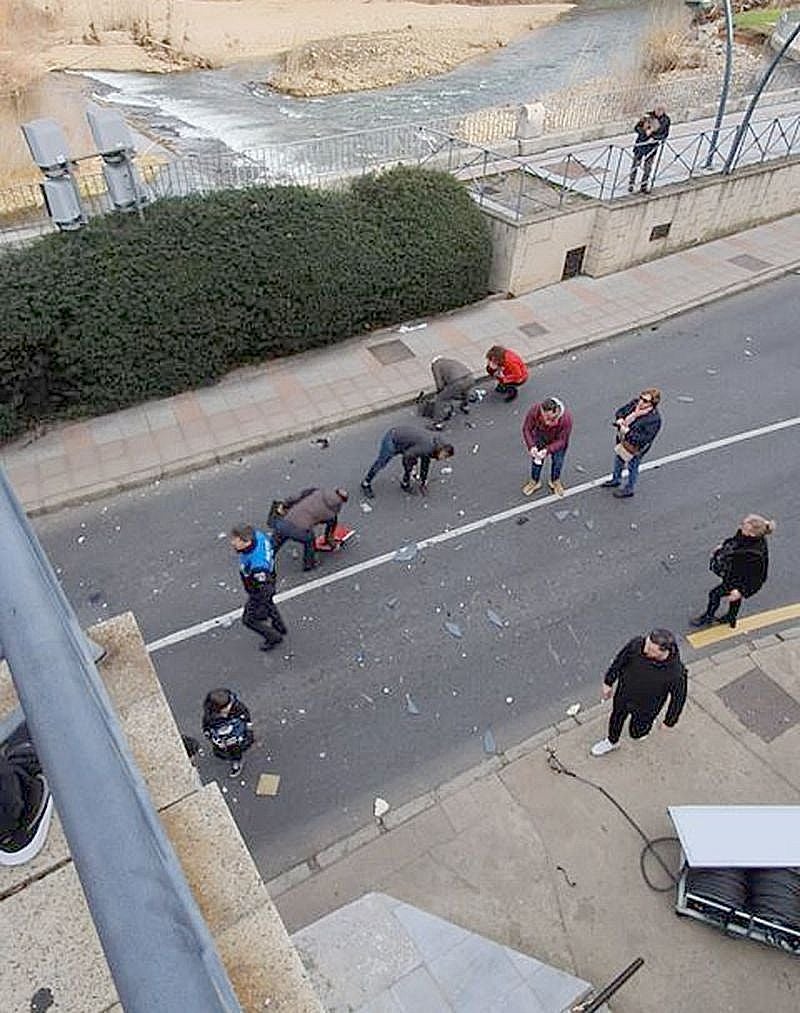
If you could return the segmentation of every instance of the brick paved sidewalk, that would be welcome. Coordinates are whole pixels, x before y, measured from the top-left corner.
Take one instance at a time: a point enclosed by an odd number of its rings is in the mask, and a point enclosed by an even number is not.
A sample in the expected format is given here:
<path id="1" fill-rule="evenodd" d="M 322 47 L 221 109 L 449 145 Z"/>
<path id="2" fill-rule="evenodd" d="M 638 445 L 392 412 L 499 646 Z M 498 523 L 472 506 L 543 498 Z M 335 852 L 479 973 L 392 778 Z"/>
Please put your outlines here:
<path id="1" fill-rule="evenodd" d="M 493 343 L 507 343 L 533 362 L 643 326 L 770 279 L 800 265 L 800 214 L 597 279 L 583 276 L 512 299 L 492 298 L 478 305 L 432 319 L 419 329 L 394 328 L 317 351 L 238 371 L 216 385 L 86 421 L 55 426 L 36 439 L 27 436 L 2 448 L 0 460 L 25 508 L 33 514 L 203 466 L 295 436 L 321 430 L 407 402 L 431 382 L 428 362 L 436 354 L 453 355 L 481 373 L 486 349 Z"/>

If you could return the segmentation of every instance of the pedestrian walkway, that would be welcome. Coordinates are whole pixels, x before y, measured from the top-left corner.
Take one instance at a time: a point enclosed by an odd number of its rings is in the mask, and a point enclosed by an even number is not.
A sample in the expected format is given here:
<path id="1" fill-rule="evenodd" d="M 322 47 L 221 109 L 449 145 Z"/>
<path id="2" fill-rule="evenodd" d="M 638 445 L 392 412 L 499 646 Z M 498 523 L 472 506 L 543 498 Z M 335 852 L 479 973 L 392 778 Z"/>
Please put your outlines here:
<path id="1" fill-rule="evenodd" d="M 608 1004 L 615 1013 L 788 1010 L 797 1009 L 797 955 L 731 936 L 698 921 L 674 917 L 675 889 L 651 856 L 644 862 L 644 872 L 661 893 L 647 885 L 639 868 L 643 841 L 615 805 L 595 787 L 552 769 L 548 748 L 568 770 L 608 791 L 650 839 L 675 835 L 666 807 L 686 805 L 800 805 L 800 627 L 746 642 L 691 664 L 687 707 L 675 729 L 657 729 L 638 743 L 624 737 L 620 749 L 599 759 L 589 756 L 590 745 L 605 735 L 609 704 L 571 717 L 384 816 L 381 828 L 375 822 L 268 883 L 269 891 L 302 954 L 336 951 L 337 980 L 329 985 L 339 996 L 363 994 L 362 968 L 370 950 L 368 926 L 362 920 L 353 939 L 363 943 L 349 962 L 341 933 L 324 945 L 322 922 L 310 933 L 301 929 L 374 890 L 600 987 L 639 956 L 645 964 Z M 445 991 L 458 985 L 435 965 L 430 974 Z M 666 843 L 659 853 L 677 870 L 678 846 Z M 427 945 L 448 940 L 428 931 Z M 401 1004 L 364 1007 L 397 1010 L 409 1008 Z M 373 924 L 375 941 L 383 939 L 380 925 Z"/>
<path id="2" fill-rule="evenodd" d="M 421 388 L 430 386 L 429 360 L 438 353 L 458 358 L 479 374 L 483 371 L 485 351 L 493 343 L 509 344 L 532 363 L 663 319 L 760 283 L 800 267 L 800 213 L 601 278 L 579 277 L 512 299 L 497 297 L 434 319 L 373 334 L 319 350 L 237 371 L 216 385 L 86 421 L 57 425 L 4 446 L 0 460 L 25 508 L 34 514 L 204 466 L 296 436 L 324 430 L 411 401 Z"/>

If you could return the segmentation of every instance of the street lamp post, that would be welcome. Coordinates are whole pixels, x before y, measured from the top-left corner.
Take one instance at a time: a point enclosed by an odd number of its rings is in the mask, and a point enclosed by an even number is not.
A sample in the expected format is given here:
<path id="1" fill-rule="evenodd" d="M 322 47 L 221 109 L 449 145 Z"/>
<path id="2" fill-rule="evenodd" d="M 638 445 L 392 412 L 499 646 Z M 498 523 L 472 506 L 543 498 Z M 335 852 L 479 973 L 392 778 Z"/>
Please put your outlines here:
<path id="1" fill-rule="evenodd" d="M 732 73 L 733 51 L 733 17 L 731 0 L 725 0 L 726 42 L 726 55 L 723 82 L 715 123 L 712 133 L 709 149 L 704 168 L 710 168 L 717 150 L 718 139 L 727 101 Z"/>

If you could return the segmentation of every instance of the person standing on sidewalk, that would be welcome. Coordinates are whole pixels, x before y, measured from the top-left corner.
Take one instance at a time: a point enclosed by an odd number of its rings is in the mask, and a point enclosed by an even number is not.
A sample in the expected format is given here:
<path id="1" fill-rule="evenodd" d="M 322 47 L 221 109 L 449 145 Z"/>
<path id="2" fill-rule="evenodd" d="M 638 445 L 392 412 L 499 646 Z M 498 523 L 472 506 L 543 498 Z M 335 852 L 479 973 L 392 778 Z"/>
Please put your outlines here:
<path id="1" fill-rule="evenodd" d="M 319 524 L 325 524 L 324 534 L 325 540 L 333 547 L 333 533 L 338 522 L 339 512 L 348 499 L 348 492 L 341 487 L 334 489 L 321 489 L 312 487 L 285 501 L 282 505 L 282 512 L 277 513 L 270 523 L 275 535 L 275 549 L 276 553 L 287 539 L 295 541 L 303 545 L 303 570 L 308 571 L 318 565 L 314 546 L 315 536 L 314 527 Z"/>
<path id="2" fill-rule="evenodd" d="M 658 407 L 662 393 L 656 388 L 647 388 L 638 396 L 616 410 L 613 425 L 616 430 L 616 441 L 612 477 L 602 484 L 602 488 L 615 488 L 614 496 L 618 498 L 628 498 L 633 496 L 641 461 L 649 449 L 660 430 L 662 422 Z M 628 476 L 627 485 L 621 486 L 622 471 L 627 467 Z"/>
<path id="3" fill-rule="evenodd" d="M 441 356 L 436 356 L 432 361 L 430 366 L 435 385 L 435 392 L 432 396 L 421 392 L 417 399 L 420 414 L 433 420 L 436 425 L 445 422 L 454 414 L 454 402 L 462 413 L 469 414 L 468 399 L 474 383 L 472 375 L 468 367 L 459 361 Z"/>
<path id="4" fill-rule="evenodd" d="M 762 587 L 767 578 L 769 557 L 766 538 L 775 530 L 775 522 L 756 514 L 749 514 L 743 520 L 737 532 L 714 549 L 709 564 L 711 571 L 720 578 L 720 583 L 709 592 L 705 612 L 689 620 L 692 627 L 703 627 L 714 622 L 727 623 L 735 629 L 743 598 L 750 598 Z M 716 613 L 723 597 L 728 597 L 728 612 L 717 620 Z"/>
<path id="5" fill-rule="evenodd" d="M 275 547 L 272 535 L 248 525 L 233 527 L 230 533 L 230 544 L 239 555 L 239 567 L 240 575 L 247 597 L 242 616 L 243 625 L 262 636 L 261 650 L 269 651 L 280 643 L 288 631 L 273 600 L 276 583 L 275 560 Z"/>
<path id="6" fill-rule="evenodd" d="M 560 478 L 571 433 L 573 422 L 571 413 L 558 398 L 549 397 L 540 403 L 534 404 L 527 413 L 522 426 L 522 435 L 531 460 L 531 478 L 522 487 L 523 494 L 529 496 L 536 492 L 541 486 L 540 478 L 545 460 L 549 456 L 551 461 L 549 487 L 556 495 L 562 496 L 565 490 Z"/>
<path id="7" fill-rule="evenodd" d="M 495 390 L 507 402 L 513 401 L 518 395 L 519 389 L 528 379 L 528 367 L 522 358 L 515 351 L 496 344 L 487 351 L 486 373 L 497 381 Z"/>
<path id="8" fill-rule="evenodd" d="M 254 743 L 251 714 L 233 690 L 221 688 L 209 692 L 204 700 L 202 723 L 203 733 L 210 741 L 214 755 L 219 758 L 231 762 L 229 777 L 235 777 L 240 774 L 244 763 L 243 753 Z"/>
<path id="9" fill-rule="evenodd" d="M 374 498 L 372 483 L 377 473 L 388 465 L 394 456 L 402 455 L 403 467 L 403 477 L 400 487 L 407 492 L 412 492 L 411 475 L 415 465 L 419 461 L 419 490 L 424 495 L 427 491 L 427 481 L 431 459 L 442 460 L 453 457 L 454 449 L 450 443 L 441 443 L 437 437 L 432 437 L 412 427 L 401 426 L 390 429 L 384 436 L 380 445 L 379 454 L 359 486 L 367 498 Z"/>
<path id="10" fill-rule="evenodd" d="M 660 145 L 669 135 L 671 121 L 663 105 L 656 105 L 654 110 L 644 114 L 634 127 L 636 138 L 633 148 L 633 157 L 628 186 L 628 193 L 634 192 L 638 167 L 643 163 L 640 192 L 647 193 L 649 188 L 649 181 L 656 155 Z"/>
<path id="11" fill-rule="evenodd" d="M 669 729 L 676 724 L 685 704 L 687 693 L 687 670 L 681 659 L 674 635 L 666 629 L 655 629 L 646 636 L 631 639 L 615 657 L 604 678 L 602 696 L 604 700 L 615 694 L 606 737 L 591 747 L 591 755 L 599 757 L 617 748 L 626 719 L 630 718 L 629 731 L 631 738 L 638 739 L 647 735 L 668 698 L 669 704 L 662 724 Z"/>

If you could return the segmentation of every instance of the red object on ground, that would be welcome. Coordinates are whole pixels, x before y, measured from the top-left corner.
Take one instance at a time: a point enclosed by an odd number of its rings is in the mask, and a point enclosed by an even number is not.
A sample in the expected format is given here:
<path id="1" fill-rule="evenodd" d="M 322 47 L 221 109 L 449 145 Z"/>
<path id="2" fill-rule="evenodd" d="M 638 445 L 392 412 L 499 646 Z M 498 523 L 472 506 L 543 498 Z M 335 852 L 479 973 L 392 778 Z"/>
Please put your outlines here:
<path id="1" fill-rule="evenodd" d="M 315 550 L 325 552 L 336 551 L 350 539 L 355 534 L 355 530 L 344 524 L 337 524 L 333 532 L 333 544 L 326 541 L 324 535 L 320 535 L 315 538 Z"/>

